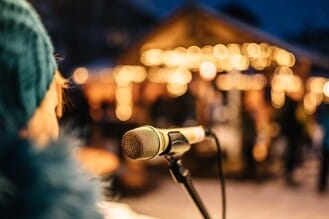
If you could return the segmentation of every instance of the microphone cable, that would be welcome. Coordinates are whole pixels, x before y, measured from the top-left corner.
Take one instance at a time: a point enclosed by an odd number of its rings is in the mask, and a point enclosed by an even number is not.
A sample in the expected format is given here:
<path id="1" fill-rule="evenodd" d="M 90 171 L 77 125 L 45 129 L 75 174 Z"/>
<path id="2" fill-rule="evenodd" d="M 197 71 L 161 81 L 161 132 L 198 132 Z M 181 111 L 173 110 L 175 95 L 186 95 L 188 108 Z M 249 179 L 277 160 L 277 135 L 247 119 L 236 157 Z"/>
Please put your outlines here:
<path id="1" fill-rule="evenodd" d="M 210 136 L 215 140 L 217 151 L 217 157 L 218 171 L 221 187 L 222 205 L 222 219 L 225 219 L 226 217 L 226 192 L 225 183 L 225 179 L 222 162 L 222 151 L 221 146 L 219 142 L 218 138 L 215 133 L 211 130 L 206 130 L 206 136 Z"/>

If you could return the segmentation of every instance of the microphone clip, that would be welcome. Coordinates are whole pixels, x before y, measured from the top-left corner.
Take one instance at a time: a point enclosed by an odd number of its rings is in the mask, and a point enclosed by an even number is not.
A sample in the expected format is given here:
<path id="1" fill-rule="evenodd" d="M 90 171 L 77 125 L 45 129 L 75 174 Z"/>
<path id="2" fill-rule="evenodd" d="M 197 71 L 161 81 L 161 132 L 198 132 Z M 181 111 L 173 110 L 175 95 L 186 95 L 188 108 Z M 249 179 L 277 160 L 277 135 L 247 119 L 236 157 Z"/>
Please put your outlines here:
<path id="1" fill-rule="evenodd" d="M 163 151 L 160 155 L 175 157 L 180 157 L 191 148 L 191 146 L 186 138 L 181 132 L 177 131 L 173 131 L 168 133 L 169 142 L 169 146 L 167 147 L 165 151 Z"/>

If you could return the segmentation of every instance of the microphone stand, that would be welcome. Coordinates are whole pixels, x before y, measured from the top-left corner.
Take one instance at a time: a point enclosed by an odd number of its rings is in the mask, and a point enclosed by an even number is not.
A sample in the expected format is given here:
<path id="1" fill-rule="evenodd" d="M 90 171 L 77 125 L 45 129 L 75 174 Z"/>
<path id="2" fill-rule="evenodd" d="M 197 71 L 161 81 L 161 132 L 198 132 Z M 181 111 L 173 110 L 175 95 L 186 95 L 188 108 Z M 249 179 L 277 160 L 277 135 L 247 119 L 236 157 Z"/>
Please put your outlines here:
<path id="1" fill-rule="evenodd" d="M 169 132 L 168 135 L 172 146 L 167 148 L 172 152 L 164 156 L 169 163 L 170 168 L 170 172 L 175 182 L 181 183 L 188 193 L 205 219 L 209 219 L 211 218 L 197 192 L 195 188 L 192 183 L 189 172 L 182 164 L 181 156 L 191 147 L 187 140 L 183 135 L 178 132 Z M 165 154 L 167 151 L 162 152 Z"/>

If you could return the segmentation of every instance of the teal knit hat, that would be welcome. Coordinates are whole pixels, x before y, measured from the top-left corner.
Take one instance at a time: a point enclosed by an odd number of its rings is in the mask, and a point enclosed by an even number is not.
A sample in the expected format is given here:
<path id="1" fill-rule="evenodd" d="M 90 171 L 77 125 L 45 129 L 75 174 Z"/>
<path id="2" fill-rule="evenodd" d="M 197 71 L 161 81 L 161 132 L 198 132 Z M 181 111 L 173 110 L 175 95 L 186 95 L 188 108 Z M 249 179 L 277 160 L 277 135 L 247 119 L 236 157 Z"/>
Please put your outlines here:
<path id="1" fill-rule="evenodd" d="M 19 129 L 25 126 L 43 99 L 50 85 L 57 67 L 53 52 L 53 47 L 46 31 L 39 17 L 36 12 L 29 3 L 24 0 L 0 0 L 0 133 L 17 133 Z"/>

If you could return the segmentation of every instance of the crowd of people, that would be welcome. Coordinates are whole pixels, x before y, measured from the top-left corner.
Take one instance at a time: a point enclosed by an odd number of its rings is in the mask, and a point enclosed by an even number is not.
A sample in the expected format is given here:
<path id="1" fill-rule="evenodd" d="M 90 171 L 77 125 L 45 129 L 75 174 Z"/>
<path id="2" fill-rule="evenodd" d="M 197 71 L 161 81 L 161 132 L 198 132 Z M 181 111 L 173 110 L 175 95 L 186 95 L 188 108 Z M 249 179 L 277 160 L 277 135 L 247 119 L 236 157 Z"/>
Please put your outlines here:
<path id="1" fill-rule="evenodd" d="M 297 170 L 302 167 L 308 159 L 317 159 L 317 183 L 316 187 L 318 192 L 322 193 L 326 191 L 329 172 L 328 140 L 329 126 L 328 118 L 329 112 L 329 105 L 324 103 L 320 105 L 316 112 L 312 115 L 307 115 L 302 108 L 302 102 L 293 96 L 287 96 L 284 105 L 278 110 L 273 110 L 271 121 L 278 130 L 276 136 L 273 137 L 268 150 L 278 150 L 274 147 L 281 147 L 280 153 L 274 154 L 268 153 L 268 162 L 273 162 L 272 156 L 278 156 L 274 159 L 281 164 L 279 172 L 274 173 L 283 179 L 286 185 L 290 187 L 297 187 L 303 184 L 303 179 L 297 179 L 296 174 Z M 242 107 L 241 117 L 242 139 L 242 157 L 243 167 L 242 172 L 244 177 L 253 180 L 258 180 L 265 175 L 261 176 L 257 167 L 262 165 L 254 158 L 253 151 L 257 141 L 258 135 L 253 111 L 246 107 Z"/>

